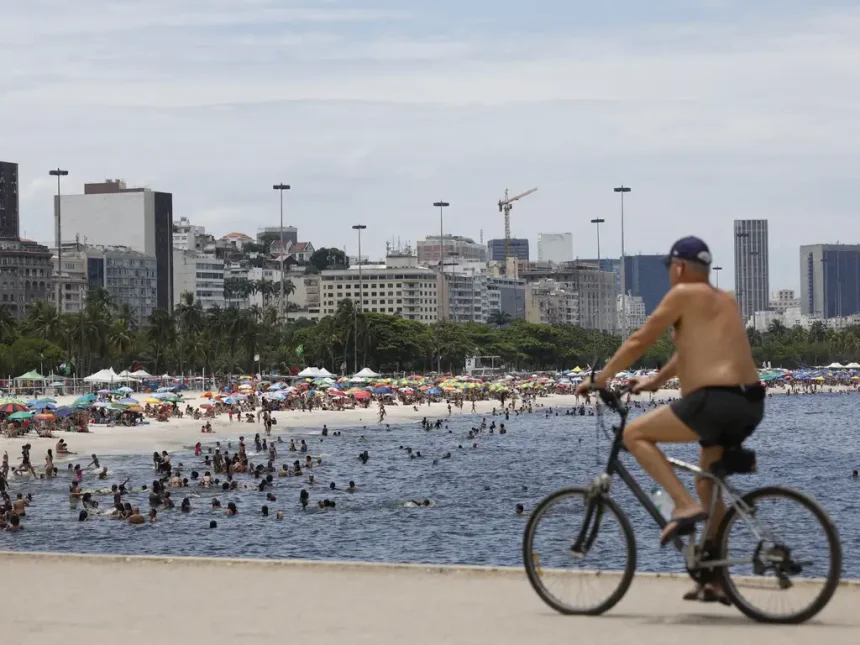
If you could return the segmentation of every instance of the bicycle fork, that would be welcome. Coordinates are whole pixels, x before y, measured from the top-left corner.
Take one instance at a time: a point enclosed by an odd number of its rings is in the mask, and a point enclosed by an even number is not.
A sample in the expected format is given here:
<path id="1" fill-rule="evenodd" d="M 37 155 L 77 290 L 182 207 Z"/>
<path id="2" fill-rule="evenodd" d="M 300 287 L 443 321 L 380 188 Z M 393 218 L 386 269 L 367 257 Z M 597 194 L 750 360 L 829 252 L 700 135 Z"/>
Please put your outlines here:
<path id="1" fill-rule="evenodd" d="M 603 512 L 602 496 L 608 493 L 611 486 L 611 478 L 608 474 L 604 473 L 596 477 L 589 491 L 588 504 L 584 518 L 578 534 L 570 550 L 577 557 L 582 558 L 587 554 L 597 537 Z"/>

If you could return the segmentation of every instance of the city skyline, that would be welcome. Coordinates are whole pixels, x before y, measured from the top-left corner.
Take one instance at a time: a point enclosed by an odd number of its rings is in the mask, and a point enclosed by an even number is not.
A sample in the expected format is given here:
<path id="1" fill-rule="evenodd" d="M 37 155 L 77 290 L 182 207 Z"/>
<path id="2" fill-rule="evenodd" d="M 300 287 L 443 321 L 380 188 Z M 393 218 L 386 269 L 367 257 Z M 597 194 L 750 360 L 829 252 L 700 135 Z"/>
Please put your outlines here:
<path id="1" fill-rule="evenodd" d="M 600 5 L 545 1 L 526 7 L 509 1 L 461 3 L 417 1 L 404 10 L 389 0 L 369 0 L 361 4 L 258 1 L 250 9 L 239 2 L 155 2 L 142 6 L 96 0 L 81 6 L 40 2 L 12 5 L 4 14 L 0 51 L 17 62 L 16 75 L 1 79 L 0 158 L 20 163 L 22 236 L 52 241 L 51 166 L 69 169 L 63 192 L 80 193 L 84 183 L 115 177 L 175 195 L 175 214 L 220 235 L 241 227 L 248 232 L 278 223 L 278 203 L 270 184 L 285 180 L 294 187 L 285 198 L 285 221 L 306 230 L 304 237 L 355 253 L 351 217 L 367 223 L 367 254 L 380 257 L 393 228 L 402 239 L 417 241 L 434 231 L 432 201 L 447 199 L 446 231 L 478 239 L 501 238 L 504 221 L 496 206 L 503 193 L 540 185 L 540 191 L 512 208 L 512 233 L 536 246 L 537 230 L 573 231 L 575 258 L 597 255 L 589 219 L 602 217 L 601 256 L 620 257 L 620 208 L 612 186 L 632 185 L 626 205 L 626 254 L 665 252 L 677 236 L 696 233 L 710 243 L 724 285 L 734 284 L 732 220 L 770 218 L 771 288 L 798 288 L 797 248 L 810 241 L 851 243 L 860 239 L 860 220 L 842 186 L 853 178 L 858 154 L 852 106 L 858 98 L 860 11 L 844 2 L 761 1 L 756 3 L 661 0 L 645 7 L 630 0 Z"/>

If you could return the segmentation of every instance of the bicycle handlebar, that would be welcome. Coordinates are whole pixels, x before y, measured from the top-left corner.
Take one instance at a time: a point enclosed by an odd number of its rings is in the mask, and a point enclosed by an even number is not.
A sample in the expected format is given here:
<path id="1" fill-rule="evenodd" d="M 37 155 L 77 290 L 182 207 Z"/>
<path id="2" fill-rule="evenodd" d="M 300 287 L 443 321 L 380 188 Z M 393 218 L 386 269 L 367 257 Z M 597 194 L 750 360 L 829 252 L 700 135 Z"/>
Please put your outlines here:
<path id="1" fill-rule="evenodd" d="M 606 388 L 591 387 L 591 391 L 595 392 L 605 404 L 616 411 L 620 414 L 628 412 L 622 403 L 621 398 L 624 394 L 632 392 L 634 386 L 628 383 L 614 390 Z"/>

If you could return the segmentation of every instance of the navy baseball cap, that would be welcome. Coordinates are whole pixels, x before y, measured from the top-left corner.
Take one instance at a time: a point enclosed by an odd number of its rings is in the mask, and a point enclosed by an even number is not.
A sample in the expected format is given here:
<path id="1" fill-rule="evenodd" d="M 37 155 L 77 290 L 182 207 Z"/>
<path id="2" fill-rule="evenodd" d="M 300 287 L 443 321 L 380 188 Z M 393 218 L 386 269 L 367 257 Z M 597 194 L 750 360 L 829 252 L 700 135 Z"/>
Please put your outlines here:
<path id="1" fill-rule="evenodd" d="M 706 243 L 699 238 L 692 236 L 688 236 L 680 239 L 674 243 L 665 261 L 668 266 L 673 259 L 683 260 L 700 264 L 704 266 L 710 266 L 712 260 L 710 252 Z"/>

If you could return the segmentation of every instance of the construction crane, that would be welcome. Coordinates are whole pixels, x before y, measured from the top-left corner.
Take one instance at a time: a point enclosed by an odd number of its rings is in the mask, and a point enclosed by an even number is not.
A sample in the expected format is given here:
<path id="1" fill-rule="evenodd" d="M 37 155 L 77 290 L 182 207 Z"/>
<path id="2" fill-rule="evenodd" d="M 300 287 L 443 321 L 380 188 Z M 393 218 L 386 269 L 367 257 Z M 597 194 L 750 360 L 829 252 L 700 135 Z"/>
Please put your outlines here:
<path id="1" fill-rule="evenodd" d="M 505 236 L 505 258 L 511 257 L 510 248 L 511 233 L 510 230 L 510 213 L 513 202 L 518 200 L 537 191 L 537 186 L 520 194 L 513 197 L 509 197 L 509 193 L 506 188 L 504 198 L 498 202 L 499 212 L 504 212 Z"/>

